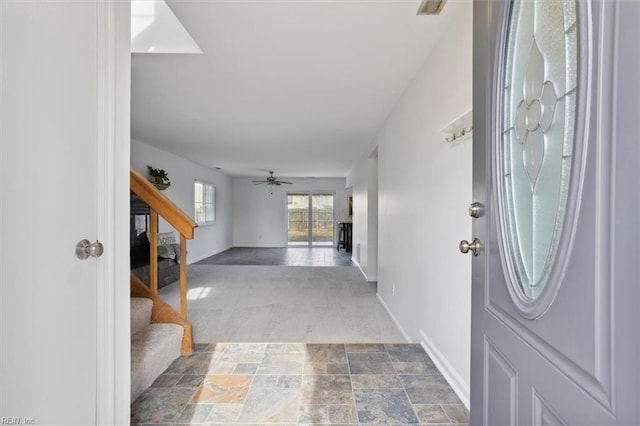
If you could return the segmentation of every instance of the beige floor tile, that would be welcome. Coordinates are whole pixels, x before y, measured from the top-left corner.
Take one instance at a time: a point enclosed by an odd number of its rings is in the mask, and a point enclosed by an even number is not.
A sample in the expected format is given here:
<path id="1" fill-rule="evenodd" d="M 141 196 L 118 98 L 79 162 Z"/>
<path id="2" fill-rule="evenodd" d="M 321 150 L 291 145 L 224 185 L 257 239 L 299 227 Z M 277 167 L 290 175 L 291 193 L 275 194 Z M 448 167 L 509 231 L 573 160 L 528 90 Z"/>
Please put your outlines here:
<path id="1" fill-rule="evenodd" d="M 243 403 L 251 385 L 252 376 L 248 375 L 210 375 L 205 378 L 203 383 L 197 390 L 190 402 L 195 404 L 236 403 Z"/>

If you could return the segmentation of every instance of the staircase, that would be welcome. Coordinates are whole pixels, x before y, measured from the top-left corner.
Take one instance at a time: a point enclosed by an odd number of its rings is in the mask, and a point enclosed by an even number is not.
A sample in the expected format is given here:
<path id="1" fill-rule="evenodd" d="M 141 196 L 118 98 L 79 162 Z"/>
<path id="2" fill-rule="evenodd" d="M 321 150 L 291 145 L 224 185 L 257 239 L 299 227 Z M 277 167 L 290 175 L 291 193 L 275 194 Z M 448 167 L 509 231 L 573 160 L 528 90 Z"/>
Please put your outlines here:
<path id="1" fill-rule="evenodd" d="M 150 386 L 159 375 L 176 359 L 180 356 L 180 350 L 184 329 L 181 325 L 169 323 L 161 323 L 155 324 L 151 323 L 151 318 L 153 303 L 152 299 L 141 297 L 132 297 L 131 302 L 131 402 L 135 401 L 142 392 Z"/>
<path id="2" fill-rule="evenodd" d="M 131 278 L 131 402 L 135 401 L 173 361 L 181 355 L 189 355 L 193 353 L 192 328 L 187 319 L 187 300 L 186 296 L 187 284 L 187 261 L 186 241 L 193 238 L 197 224 L 141 175 L 133 169 L 130 174 L 130 190 L 150 206 L 150 281 L 147 285 L 132 273 Z M 162 217 L 180 233 L 180 309 L 179 313 L 158 297 L 157 241 L 159 217 Z"/>

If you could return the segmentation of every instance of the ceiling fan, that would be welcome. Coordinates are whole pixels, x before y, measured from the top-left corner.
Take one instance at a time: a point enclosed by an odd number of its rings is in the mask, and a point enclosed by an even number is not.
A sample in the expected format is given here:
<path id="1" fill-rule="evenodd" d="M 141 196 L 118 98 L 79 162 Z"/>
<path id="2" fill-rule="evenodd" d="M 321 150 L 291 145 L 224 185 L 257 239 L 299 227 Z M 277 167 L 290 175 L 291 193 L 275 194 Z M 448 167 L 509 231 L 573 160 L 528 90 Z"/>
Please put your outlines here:
<path id="1" fill-rule="evenodd" d="M 257 180 L 251 181 L 256 185 L 265 184 L 269 187 L 271 195 L 272 193 L 273 195 L 273 187 L 275 186 L 279 186 L 283 184 L 292 184 L 292 182 L 282 181 L 276 178 L 273 171 L 269 171 L 269 176 L 265 179 L 267 180 Z"/>

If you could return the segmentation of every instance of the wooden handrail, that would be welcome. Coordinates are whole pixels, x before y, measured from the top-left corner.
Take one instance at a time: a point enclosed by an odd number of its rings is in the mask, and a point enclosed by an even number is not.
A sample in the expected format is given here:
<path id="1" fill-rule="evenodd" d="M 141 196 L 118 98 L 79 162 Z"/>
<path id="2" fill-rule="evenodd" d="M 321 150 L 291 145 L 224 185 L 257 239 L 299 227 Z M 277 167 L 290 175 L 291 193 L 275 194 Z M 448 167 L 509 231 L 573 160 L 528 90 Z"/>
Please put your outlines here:
<path id="1" fill-rule="evenodd" d="M 163 316 L 157 315 L 158 321 L 165 318 L 165 322 L 175 322 L 186 327 L 182 345 L 182 354 L 187 355 L 192 353 L 191 325 L 187 322 L 187 259 L 186 240 L 194 238 L 194 230 L 198 225 L 176 205 L 162 193 L 140 173 L 131 168 L 130 173 L 130 190 L 150 206 L 150 227 L 149 231 L 150 251 L 150 280 L 148 294 L 141 282 L 132 273 L 131 278 L 132 292 L 145 293 L 145 297 L 150 297 L 154 302 L 154 310 L 158 306 L 162 306 Z M 157 239 L 158 234 L 158 215 L 163 218 L 179 232 L 180 236 L 180 314 L 175 313 L 172 309 L 157 297 L 158 287 Z"/>
<path id="2" fill-rule="evenodd" d="M 187 239 L 193 239 L 194 235 L 194 230 L 198 225 L 167 197 L 156 188 L 145 177 L 135 170 L 130 169 L 130 189 L 154 210 L 158 213 L 182 235 Z"/>

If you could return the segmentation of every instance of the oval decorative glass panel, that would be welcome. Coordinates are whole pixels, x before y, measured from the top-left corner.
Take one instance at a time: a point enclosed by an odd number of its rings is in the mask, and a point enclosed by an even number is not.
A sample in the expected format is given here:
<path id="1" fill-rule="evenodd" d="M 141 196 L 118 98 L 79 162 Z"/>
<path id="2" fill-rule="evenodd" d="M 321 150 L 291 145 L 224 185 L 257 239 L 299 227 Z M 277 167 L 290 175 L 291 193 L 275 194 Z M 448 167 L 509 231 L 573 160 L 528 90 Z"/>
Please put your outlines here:
<path id="1" fill-rule="evenodd" d="M 501 218 L 504 222 L 506 246 L 519 291 L 525 300 L 535 300 L 543 290 L 555 258 L 565 216 L 574 142 L 577 81 L 577 38 L 576 1 L 513 1 L 509 18 L 503 74 L 503 121 L 500 169 L 502 193 Z"/>

